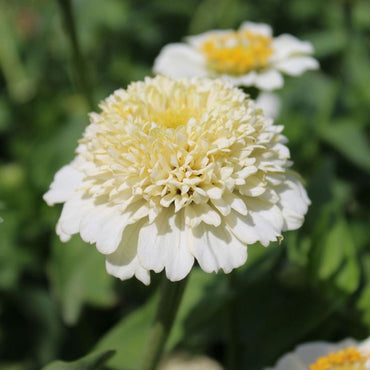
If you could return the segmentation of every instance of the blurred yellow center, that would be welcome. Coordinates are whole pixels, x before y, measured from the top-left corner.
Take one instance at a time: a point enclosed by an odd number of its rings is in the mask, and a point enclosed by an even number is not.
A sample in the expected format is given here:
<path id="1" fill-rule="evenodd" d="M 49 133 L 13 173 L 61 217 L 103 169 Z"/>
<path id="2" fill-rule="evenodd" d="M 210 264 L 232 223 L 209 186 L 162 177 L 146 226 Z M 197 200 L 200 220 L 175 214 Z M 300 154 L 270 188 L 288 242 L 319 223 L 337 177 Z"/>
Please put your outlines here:
<path id="1" fill-rule="evenodd" d="M 336 353 L 332 352 L 328 354 L 330 355 L 324 357 L 320 357 L 315 363 L 310 365 L 310 370 L 366 370 L 365 365 L 367 358 L 355 348 L 347 348 Z"/>
<path id="2" fill-rule="evenodd" d="M 170 108 L 163 111 L 155 111 L 150 113 L 150 119 L 157 124 L 163 126 L 170 128 L 175 128 L 181 125 L 186 125 L 189 120 L 193 117 L 195 118 L 199 115 L 193 110 L 186 107 L 184 108 L 176 109 Z"/>
<path id="3" fill-rule="evenodd" d="M 269 58 L 273 52 L 272 47 L 272 38 L 260 34 L 256 34 L 249 31 L 242 30 L 219 35 L 216 34 L 209 37 L 201 46 L 201 50 L 205 56 L 210 68 L 219 73 L 223 73 L 235 75 L 239 75 L 263 68 L 268 64 Z"/>

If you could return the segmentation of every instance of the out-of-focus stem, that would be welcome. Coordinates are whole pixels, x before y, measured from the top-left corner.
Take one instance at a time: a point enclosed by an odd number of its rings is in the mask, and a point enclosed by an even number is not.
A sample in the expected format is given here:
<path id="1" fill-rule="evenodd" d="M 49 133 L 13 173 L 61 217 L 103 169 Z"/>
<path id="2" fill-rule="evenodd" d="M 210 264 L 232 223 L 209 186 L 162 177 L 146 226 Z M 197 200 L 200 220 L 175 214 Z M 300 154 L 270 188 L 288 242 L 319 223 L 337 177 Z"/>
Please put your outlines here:
<path id="1" fill-rule="evenodd" d="M 176 316 L 187 281 L 187 277 L 179 282 L 171 282 L 164 276 L 161 288 L 160 299 L 158 305 L 156 316 L 150 331 L 147 345 L 140 370 L 155 370 L 161 358 L 165 344 Z"/>
<path id="2" fill-rule="evenodd" d="M 237 308 L 235 304 L 234 299 L 231 299 L 228 306 L 227 311 L 227 336 L 228 340 L 227 345 L 227 370 L 240 370 L 240 357 L 239 328 L 239 324 Z M 237 277 L 235 269 L 227 276 L 229 280 L 229 287 L 233 297 L 235 297 L 235 293 L 237 289 Z"/>
<path id="3" fill-rule="evenodd" d="M 87 72 L 86 64 L 82 54 L 80 46 L 76 29 L 76 24 L 74 16 L 72 7 L 71 0 L 57 0 L 60 6 L 65 27 L 71 47 L 73 63 L 79 86 L 81 91 L 84 95 L 88 103 L 91 110 L 94 108 L 94 102 L 91 88 L 91 84 L 88 77 Z"/>

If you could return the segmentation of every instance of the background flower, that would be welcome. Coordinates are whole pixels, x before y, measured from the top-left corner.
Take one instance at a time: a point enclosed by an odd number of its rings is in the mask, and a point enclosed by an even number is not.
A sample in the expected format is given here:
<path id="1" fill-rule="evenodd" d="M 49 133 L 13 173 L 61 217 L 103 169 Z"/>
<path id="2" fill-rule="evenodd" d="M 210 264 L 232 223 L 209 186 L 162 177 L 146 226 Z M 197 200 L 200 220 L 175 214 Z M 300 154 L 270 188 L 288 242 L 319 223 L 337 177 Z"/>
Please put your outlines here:
<path id="1" fill-rule="evenodd" d="M 185 79 L 175 80 L 162 76 L 129 85 L 128 90 L 118 90 L 101 104 L 102 113 L 90 115 L 91 122 L 80 141 L 76 159 L 59 171 L 44 198 L 50 204 L 65 202 L 57 227 L 57 232 L 63 241 L 67 241 L 72 234 L 79 233 L 84 241 L 96 244 L 98 250 L 106 256 L 106 266 L 109 273 L 122 279 L 128 279 L 134 275 L 145 284 L 149 283 L 149 270 L 159 272 L 165 269 L 167 277 L 173 281 L 181 280 L 190 272 L 195 258 L 205 272 L 217 272 L 220 268 L 227 273 L 245 263 L 247 256 L 246 246 L 258 242 L 265 246 L 282 238 L 282 231 L 299 228 L 303 222 L 309 201 L 298 176 L 290 170 L 289 151 L 285 144 L 286 140 L 280 133 L 284 127 L 273 125 L 272 120 L 264 117 L 243 92 L 220 80 Z"/>
<path id="2" fill-rule="evenodd" d="M 156 59 L 153 68 L 154 72 L 176 78 L 197 76 L 202 77 L 221 77 L 230 81 L 235 85 L 246 86 L 255 86 L 262 90 L 274 90 L 283 86 L 283 80 L 282 73 L 294 76 L 300 75 L 305 71 L 319 68 L 318 62 L 309 55 L 313 53 L 313 48 L 310 42 L 300 40 L 289 34 L 284 34 L 274 38 L 272 34 L 272 30 L 269 25 L 261 23 L 243 22 L 238 31 L 228 30 L 212 30 L 196 36 L 186 38 L 187 43 L 176 43 L 166 45 Z"/>
<path id="3" fill-rule="evenodd" d="M 370 369 L 370 338 L 360 344 L 352 339 L 347 339 L 337 343 L 317 342 L 309 343 L 298 346 L 294 351 L 283 356 L 274 367 L 265 370 L 319 370 L 342 369 L 346 370 L 353 369 Z"/>

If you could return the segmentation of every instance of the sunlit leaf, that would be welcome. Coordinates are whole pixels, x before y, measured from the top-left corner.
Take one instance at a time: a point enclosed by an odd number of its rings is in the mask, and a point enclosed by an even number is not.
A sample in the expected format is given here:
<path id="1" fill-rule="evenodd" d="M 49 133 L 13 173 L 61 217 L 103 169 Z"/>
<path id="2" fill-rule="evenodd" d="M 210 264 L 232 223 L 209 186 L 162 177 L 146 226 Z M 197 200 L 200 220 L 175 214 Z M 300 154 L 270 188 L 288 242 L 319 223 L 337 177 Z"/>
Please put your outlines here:
<path id="1" fill-rule="evenodd" d="M 107 351 L 105 352 L 96 352 L 80 359 L 72 362 L 55 361 L 48 365 L 42 368 L 42 370 L 98 370 L 102 369 L 106 362 L 114 355 L 114 351 Z"/>

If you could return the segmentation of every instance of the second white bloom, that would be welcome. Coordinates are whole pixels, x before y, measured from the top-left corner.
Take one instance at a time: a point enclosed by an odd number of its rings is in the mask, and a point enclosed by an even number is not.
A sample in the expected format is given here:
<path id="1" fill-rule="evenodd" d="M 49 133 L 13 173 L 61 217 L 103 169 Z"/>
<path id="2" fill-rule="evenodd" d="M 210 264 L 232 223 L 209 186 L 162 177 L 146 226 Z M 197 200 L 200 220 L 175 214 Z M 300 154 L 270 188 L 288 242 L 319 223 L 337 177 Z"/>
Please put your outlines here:
<path id="1" fill-rule="evenodd" d="M 271 26 L 260 23 L 244 22 L 238 30 L 214 30 L 195 36 L 186 38 L 187 43 L 177 43 L 169 44 L 164 47 L 155 61 L 153 69 L 155 73 L 162 74 L 175 78 L 188 77 L 208 77 L 212 78 L 219 77 L 226 79 L 237 86 L 255 86 L 262 90 L 274 90 L 283 86 L 283 80 L 282 73 L 294 76 L 301 75 L 304 71 L 317 69 L 319 65 L 316 59 L 311 56 L 313 48 L 310 42 L 300 40 L 289 34 L 284 34 L 273 38 Z"/>

